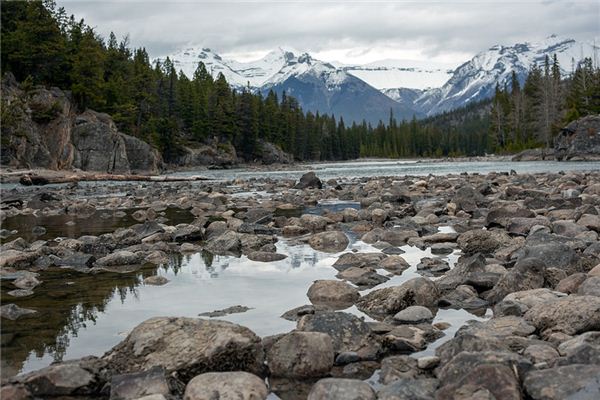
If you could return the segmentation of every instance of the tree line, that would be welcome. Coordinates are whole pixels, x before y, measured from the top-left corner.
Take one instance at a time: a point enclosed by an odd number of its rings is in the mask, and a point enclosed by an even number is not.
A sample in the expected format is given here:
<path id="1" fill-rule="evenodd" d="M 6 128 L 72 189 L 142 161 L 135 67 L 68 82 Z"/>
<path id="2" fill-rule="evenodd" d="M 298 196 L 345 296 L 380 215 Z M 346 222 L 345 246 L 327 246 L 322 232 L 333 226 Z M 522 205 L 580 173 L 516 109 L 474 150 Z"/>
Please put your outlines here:
<path id="1" fill-rule="evenodd" d="M 167 162 L 176 160 L 184 146 L 193 147 L 202 144 L 233 145 L 238 155 L 249 162 L 261 158 L 262 142 L 272 142 L 299 160 L 339 160 L 363 157 L 405 157 L 479 155 L 492 151 L 505 151 L 540 143 L 540 138 L 549 139 L 544 129 L 551 133 L 558 123 L 554 110 L 568 107 L 568 118 L 597 111 L 597 101 L 589 93 L 597 93 L 598 70 L 586 71 L 582 79 L 576 77 L 567 83 L 551 74 L 533 69 L 528 82 L 534 78 L 546 83 L 546 76 L 552 76 L 547 95 L 548 103 L 532 103 L 528 97 L 533 83 L 526 83 L 523 90 L 513 83 L 510 89 L 498 89 L 494 98 L 424 120 L 397 121 L 391 112 L 389 119 L 374 126 L 364 121 L 348 123 L 331 115 L 303 111 L 296 99 L 283 93 L 279 98 L 273 91 L 263 96 L 248 89 L 236 91 L 231 88 L 222 74 L 214 79 L 201 62 L 191 78 L 177 71 L 175 64 L 168 58 L 163 62 L 152 62 L 145 48 L 131 49 L 127 36 L 119 41 L 113 33 L 105 40 L 83 21 L 67 15 L 63 8 L 57 8 L 53 0 L 1 1 L 1 67 L 3 72 L 11 71 L 24 87 L 38 85 L 55 86 L 69 91 L 78 110 L 92 109 L 110 114 L 121 132 L 141 138 L 158 148 Z M 581 80 L 572 103 L 557 100 L 567 87 L 572 91 Z M 547 118 L 532 124 L 533 112 Z"/>
<path id="2" fill-rule="evenodd" d="M 542 66 L 532 66 L 522 86 L 513 71 L 511 83 L 502 89 L 497 85 L 492 102 L 490 132 L 490 151 L 508 151 L 512 152 L 534 147 L 551 147 L 554 137 L 565 124 L 583 116 L 593 114 L 600 114 L 600 68 L 594 66 L 591 58 L 587 58 L 576 64 L 576 68 L 571 76 L 563 79 L 556 55 L 551 59 L 547 55 Z"/>

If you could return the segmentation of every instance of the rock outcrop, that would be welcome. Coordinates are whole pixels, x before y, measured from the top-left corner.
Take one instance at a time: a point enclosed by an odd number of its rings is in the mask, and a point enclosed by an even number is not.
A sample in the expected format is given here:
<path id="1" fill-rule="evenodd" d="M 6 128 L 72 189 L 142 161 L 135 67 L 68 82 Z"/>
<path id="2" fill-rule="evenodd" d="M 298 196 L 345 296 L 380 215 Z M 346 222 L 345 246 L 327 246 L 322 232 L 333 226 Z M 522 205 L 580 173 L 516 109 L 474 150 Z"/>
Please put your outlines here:
<path id="1" fill-rule="evenodd" d="M 591 115 L 579 119 L 568 124 L 555 139 L 555 155 L 558 160 L 600 160 L 600 115 Z"/>

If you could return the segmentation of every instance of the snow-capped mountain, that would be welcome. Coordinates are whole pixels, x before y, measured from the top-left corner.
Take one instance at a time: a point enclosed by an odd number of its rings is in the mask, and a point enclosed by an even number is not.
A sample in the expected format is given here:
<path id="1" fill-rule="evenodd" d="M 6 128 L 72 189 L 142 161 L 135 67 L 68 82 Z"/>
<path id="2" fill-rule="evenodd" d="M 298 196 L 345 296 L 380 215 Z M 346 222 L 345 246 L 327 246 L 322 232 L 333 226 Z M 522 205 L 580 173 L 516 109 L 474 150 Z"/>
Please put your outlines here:
<path id="1" fill-rule="evenodd" d="M 524 81 L 532 64 L 543 65 L 546 55 L 551 59 L 555 53 L 563 74 L 568 75 L 573 71 L 575 63 L 587 56 L 592 57 L 594 53 L 593 44 L 578 42 L 572 39 L 559 38 L 553 35 L 540 42 L 534 43 L 527 42 L 508 46 L 496 45 L 485 51 L 481 52 L 467 62 L 458 67 L 453 73 L 450 79 L 441 87 L 425 91 L 418 97 L 414 99 L 413 93 L 408 92 L 409 97 L 405 98 L 401 93 L 391 92 L 397 94 L 396 101 L 408 102 L 412 101 L 416 109 L 428 115 L 436 114 L 463 106 L 471 102 L 493 96 L 496 84 L 503 86 L 510 83 L 512 72 L 515 72 L 520 82 Z"/>

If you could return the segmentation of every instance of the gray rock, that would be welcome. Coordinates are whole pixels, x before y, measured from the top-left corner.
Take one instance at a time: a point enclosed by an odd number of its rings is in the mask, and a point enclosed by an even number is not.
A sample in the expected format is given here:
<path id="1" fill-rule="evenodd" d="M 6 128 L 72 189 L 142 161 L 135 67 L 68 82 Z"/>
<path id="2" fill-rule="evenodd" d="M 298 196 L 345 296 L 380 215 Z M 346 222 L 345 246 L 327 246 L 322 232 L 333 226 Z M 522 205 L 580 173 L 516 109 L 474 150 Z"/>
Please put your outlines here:
<path id="1" fill-rule="evenodd" d="M 510 366 L 499 364 L 484 365 L 478 364 L 474 366 L 465 369 L 465 373 L 453 381 L 444 381 L 439 389 L 436 393 L 436 399 L 443 400 L 448 400 L 460 398 L 469 399 L 521 399 L 521 391 L 518 377 Z"/>
<path id="2" fill-rule="evenodd" d="M 355 303 L 359 299 L 360 295 L 357 289 L 344 282 L 335 280 L 316 280 L 310 287 L 307 293 L 309 300 L 316 305 L 324 305 L 336 309 L 343 309 Z"/>
<path id="3" fill-rule="evenodd" d="M 330 231 L 326 232 L 323 232 L 312 235 L 309 239 L 309 243 L 312 248 L 319 251 L 327 252 L 332 253 L 336 253 L 342 251 L 346 249 L 349 243 L 349 239 L 343 232 L 339 231 Z"/>
<path id="4" fill-rule="evenodd" d="M 570 123 L 560 131 L 559 135 L 555 138 L 554 145 L 555 152 L 557 160 L 584 159 L 600 159 L 600 136 L 596 133 L 600 131 L 600 118 L 596 115 L 590 115 L 574 121 Z"/>
<path id="5" fill-rule="evenodd" d="M 597 399 L 600 392 L 600 365 L 589 365 L 573 364 L 575 365 L 564 366 L 529 372 L 525 377 L 523 384 L 525 391 L 530 398 L 536 400 L 589 399 Z"/>
<path id="6" fill-rule="evenodd" d="M 316 175 L 312 170 L 302 175 L 298 182 L 295 186 L 296 189 L 302 189 L 313 188 L 322 189 L 322 183 L 320 179 Z"/>
<path id="7" fill-rule="evenodd" d="M 374 391 L 366 382 L 359 380 L 336 378 L 326 378 L 318 381 L 312 388 L 308 396 L 307 400 L 336 400 L 340 399 L 353 400 L 375 400 L 376 396 Z"/>
<path id="8" fill-rule="evenodd" d="M 571 335 L 582 333 L 593 330 L 600 330 L 600 297 L 585 295 L 570 295 L 548 303 L 538 304 L 530 308 L 525 315 L 525 319 L 532 323 L 541 333 L 543 337 L 547 337 L 554 332 L 559 332 Z"/>
<path id="9" fill-rule="evenodd" d="M 113 375 L 111 379 L 110 394 L 110 400 L 133 400 L 150 395 L 158 395 L 169 396 L 170 392 L 169 385 L 166 378 L 164 369 L 157 366 L 145 371 L 128 374 Z"/>
<path id="10" fill-rule="evenodd" d="M 509 224 L 511 219 L 516 217 L 527 218 L 533 218 L 536 216 L 534 212 L 530 210 L 515 203 L 511 203 L 502 205 L 491 208 L 486 218 L 486 226 L 496 226 L 507 227 Z"/>
<path id="11" fill-rule="evenodd" d="M 333 366 L 334 360 L 334 352 L 331 337 L 327 334 L 319 332 L 290 332 L 275 342 L 268 350 L 266 356 L 269 369 L 272 376 L 303 379 L 326 376 Z"/>
<path id="12" fill-rule="evenodd" d="M 141 262 L 141 258 L 138 254 L 128 251 L 124 250 L 120 250 L 101 258 L 96 261 L 95 265 L 105 267 L 118 266 L 139 264 Z"/>
<path id="13" fill-rule="evenodd" d="M 577 291 L 578 294 L 584 295 L 588 295 L 600 297 L 600 276 L 590 276 L 586 280 L 582 282 Z"/>
<path id="14" fill-rule="evenodd" d="M 228 231 L 215 238 L 208 241 L 205 247 L 206 250 L 212 253 L 222 255 L 237 255 L 241 253 L 242 245 L 241 239 L 238 233 L 232 231 Z"/>
<path id="15" fill-rule="evenodd" d="M 337 274 L 336 277 L 350 282 L 357 286 L 364 288 L 370 288 L 376 286 L 389 280 L 389 278 L 385 276 L 379 274 L 374 270 L 370 268 L 365 268 L 351 267 L 344 270 Z"/>
<path id="16" fill-rule="evenodd" d="M 38 312 L 35 310 L 20 307 L 15 304 L 9 303 L 11 304 L 3 304 L 0 308 L 0 317 L 14 321 L 24 316 L 32 314 Z"/>
<path id="17" fill-rule="evenodd" d="M 379 376 L 379 382 L 386 385 L 401 379 L 415 379 L 422 376 L 423 372 L 418 367 L 416 359 L 406 355 L 395 355 L 387 357 L 382 360 L 380 373 Z"/>
<path id="18" fill-rule="evenodd" d="M 457 239 L 457 243 L 460 249 L 466 254 L 472 254 L 480 252 L 486 254 L 490 254 L 492 253 L 501 247 L 507 246 L 511 244 L 512 240 L 506 232 L 495 230 L 489 231 L 491 230 L 476 229 L 478 230 L 471 230 L 461 234 Z"/>
<path id="19" fill-rule="evenodd" d="M 151 285 L 160 286 L 164 285 L 170 281 L 166 278 L 162 276 L 154 275 L 156 276 L 151 276 L 144 279 L 144 284 Z"/>
<path id="20" fill-rule="evenodd" d="M 424 322 L 430 322 L 433 320 L 434 316 L 431 311 L 427 308 L 422 306 L 414 305 L 416 306 L 410 306 L 394 315 L 394 320 L 402 324 L 416 324 Z"/>
<path id="21" fill-rule="evenodd" d="M 513 292 L 540 288 L 544 286 L 546 266 L 542 260 L 537 258 L 527 258 L 519 260 L 509 272 L 501 277 L 497 283 L 489 293 L 486 298 L 490 302 L 495 303 L 502 300 L 508 294 Z"/>
<path id="22" fill-rule="evenodd" d="M 229 399 L 244 400 L 263 400 L 267 398 L 268 390 L 263 380 L 257 376 L 247 372 L 239 371 L 233 372 L 211 372 L 202 374 L 195 377 L 187 384 L 183 398 L 185 400 L 208 400 L 221 399 L 225 400 Z"/>
<path id="23" fill-rule="evenodd" d="M 288 257 L 284 254 L 270 252 L 260 251 L 253 251 L 255 252 L 250 252 L 247 256 L 249 260 L 260 262 L 270 262 L 279 261 Z"/>
<path id="24" fill-rule="evenodd" d="M 242 313 L 250 310 L 253 309 L 245 306 L 237 305 L 235 306 L 227 307 L 227 308 L 210 312 L 205 312 L 197 314 L 200 316 L 211 317 L 211 318 L 216 317 L 220 317 L 231 314 L 238 313 Z"/>
<path id="25" fill-rule="evenodd" d="M 377 399 L 382 400 L 402 400 L 406 399 L 417 400 L 432 400 L 435 396 L 435 392 L 439 384 L 438 379 L 423 378 L 425 379 L 399 379 L 390 384 L 385 386 L 378 391 L 377 395 Z"/>
<path id="26" fill-rule="evenodd" d="M 263 350 L 260 338 L 247 328 L 224 321 L 183 318 L 156 317 L 145 321 L 133 329 L 127 338 L 107 353 L 104 358 L 115 372 L 126 373 L 149 369 L 155 366 L 162 366 L 169 374 L 176 372 L 180 380 L 186 382 L 200 372 L 223 369 L 261 373 L 263 361 Z"/>
<path id="27" fill-rule="evenodd" d="M 417 271 L 422 274 L 440 275 L 451 269 L 447 261 L 441 259 L 435 258 L 423 257 L 417 267 Z"/>

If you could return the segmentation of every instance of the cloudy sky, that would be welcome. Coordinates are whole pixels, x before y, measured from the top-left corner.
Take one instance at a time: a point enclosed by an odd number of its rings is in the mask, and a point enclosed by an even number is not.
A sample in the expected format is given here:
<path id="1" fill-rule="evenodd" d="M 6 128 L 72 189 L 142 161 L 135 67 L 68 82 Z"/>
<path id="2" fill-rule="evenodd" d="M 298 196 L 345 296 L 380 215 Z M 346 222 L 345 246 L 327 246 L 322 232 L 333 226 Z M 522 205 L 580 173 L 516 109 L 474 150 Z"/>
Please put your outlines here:
<path id="1" fill-rule="evenodd" d="M 276 46 L 288 46 L 311 53 L 323 60 L 350 63 L 365 63 L 385 59 L 406 59 L 458 64 L 495 44 L 512 44 L 518 42 L 539 40 L 552 34 L 600 43 L 600 2 L 595 0 L 495 1 L 484 0 L 392 1 L 324 1 L 308 0 L 286 1 L 215 1 L 193 0 L 184 1 L 154 0 L 57 0 L 58 4 L 96 28 L 97 32 L 106 37 L 111 30 L 119 37 L 129 34 L 132 46 L 145 46 L 152 57 L 164 56 L 186 47 L 209 47 L 226 57 L 242 61 L 257 59 Z"/>

